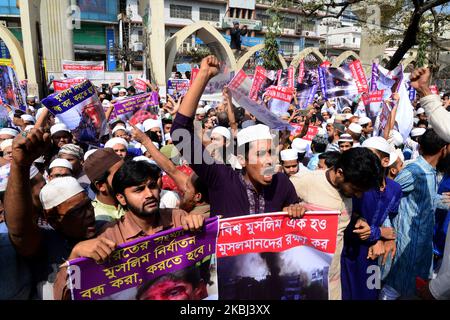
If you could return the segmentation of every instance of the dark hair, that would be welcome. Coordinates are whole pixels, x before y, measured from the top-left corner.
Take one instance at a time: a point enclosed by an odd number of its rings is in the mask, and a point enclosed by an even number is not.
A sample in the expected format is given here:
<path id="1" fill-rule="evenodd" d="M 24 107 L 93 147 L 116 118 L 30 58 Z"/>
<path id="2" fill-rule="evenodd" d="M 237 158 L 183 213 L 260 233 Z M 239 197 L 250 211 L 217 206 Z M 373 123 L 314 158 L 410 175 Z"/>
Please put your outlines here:
<path id="1" fill-rule="evenodd" d="M 208 203 L 209 203 L 209 191 L 207 184 L 203 183 L 203 181 L 195 174 L 193 174 L 193 176 L 191 178 L 192 183 L 196 193 L 200 193 L 202 196 L 202 201 Z"/>
<path id="2" fill-rule="evenodd" d="M 228 116 L 226 112 L 221 112 L 217 114 L 218 124 L 218 126 L 229 127 L 229 121 Z"/>
<path id="3" fill-rule="evenodd" d="M 416 126 L 417 127 L 419 127 L 419 125 L 425 125 L 427 129 L 429 126 L 429 124 L 427 120 L 419 120 Z"/>
<path id="4" fill-rule="evenodd" d="M 112 186 L 115 194 L 124 194 L 124 190 L 127 188 L 140 185 L 149 179 L 157 181 L 160 177 L 161 171 L 156 165 L 150 164 L 145 161 L 127 161 L 115 174 L 113 179 Z"/>
<path id="5" fill-rule="evenodd" d="M 317 135 L 313 138 L 312 142 L 311 147 L 316 153 L 321 153 L 325 152 L 326 149 L 328 144 L 328 140 L 325 137 Z"/>
<path id="6" fill-rule="evenodd" d="M 365 148 L 352 148 L 341 154 L 334 167 L 335 172 L 339 169 L 343 170 L 344 181 L 350 183 L 360 189 L 364 190 L 368 190 L 379 186 L 383 178 L 383 172 L 380 160 L 373 152 Z"/>
<path id="7" fill-rule="evenodd" d="M 440 150 L 448 144 L 448 143 L 438 136 L 436 133 L 433 129 L 428 129 L 423 135 L 418 138 L 418 142 L 423 155 L 433 155 L 437 154 Z"/>
<path id="8" fill-rule="evenodd" d="M 173 120 L 171 119 L 163 118 L 162 121 L 163 126 L 167 124 L 172 124 L 173 122 Z"/>
<path id="9" fill-rule="evenodd" d="M 337 162 L 340 157 L 340 152 L 336 151 L 328 151 L 330 152 L 326 152 L 319 155 L 319 160 L 325 160 L 325 163 L 328 168 L 331 168 L 335 166 Z"/>

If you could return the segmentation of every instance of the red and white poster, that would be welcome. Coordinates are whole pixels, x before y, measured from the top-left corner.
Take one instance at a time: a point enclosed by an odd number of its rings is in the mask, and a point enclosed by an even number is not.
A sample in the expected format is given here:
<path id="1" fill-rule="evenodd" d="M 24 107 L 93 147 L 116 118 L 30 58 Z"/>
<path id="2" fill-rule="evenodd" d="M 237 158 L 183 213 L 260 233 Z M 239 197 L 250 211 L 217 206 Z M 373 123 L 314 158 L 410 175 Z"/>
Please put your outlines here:
<path id="1" fill-rule="evenodd" d="M 147 87 L 148 81 L 144 79 L 135 79 L 134 81 L 134 85 L 136 90 L 142 92 L 147 92 Z"/>
<path id="2" fill-rule="evenodd" d="M 308 212 L 303 219 L 290 219 L 287 214 L 275 214 L 253 215 L 221 220 L 217 245 L 219 292 L 220 300 L 328 300 L 328 272 L 336 246 L 339 212 Z"/>
<path id="3" fill-rule="evenodd" d="M 81 77 L 90 80 L 102 80 L 106 77 L 104 76 L 105 70 L 104 61 L 76 61 L 62 60 L 62 69 L 64 74 L 69 78 L 77 78 Z"/>
<path id="4" fill-rule="evenodd" d="M 263 84 L 266 80 L 266 71 L 263 67 L 259 66 L 257 66 L 255 70 L 255 73 L 253 79 L 253 83 L 250 92 L 249 98 L 254 101 L 258 101 L 258 93 Z"/>
<path id="5" fill-rule="evenodd" d="M 314 137 L 318 134 L 319 130 L 319 127 L 315 126 L 309 126 L 308 129 L 307 134 L 301 138 L 308 141 L 312 141 Z M 303 129 L 303 126 L 298 124 L 291 124 L 293 128 L 295 129 L 291 131 L 291 135 L 294 136 L 294 137 L 299 135 Z"/>
<path id="6" fill-rule="evenodd" d="M 82 78 L 73 78 L 75 79 L 56 80 L 53 81 L 54 89 L 55 93 L 57 93 L 68 89 L 74 85 L 86 81 L 86 79 Z"/>
<path id="7" fill-rule="evenodd" d="M 357 88 L 358 88 L 358 93 L 368 92 L 369 90 L 368 82 L 366 77 L 360 60 L 356 60 L 349 64 L 349 67 L 355 80 Z"/>
<path id="8" fill-rule="evenodd" d="M 280 115 L 287 112 L 293 97 L 294 89 L 293 87 L 270 86 L 266 92 L 272 98 L 269 103 L 270 111 L 277 115 Z"/>
<path id="9" fill-rule="evenodd" d="M 384 91 L 385 90 L 379 90 L 369 93 L 364 93 L 362 96 L 363 103 L 367 106 L 368 105 L 371 103 L 378 103 L 382 102 Z"/>
<path id="10" fill-rule="evenodd" d="M 320 67 L 324 67 L 326 68 L 331 66 L 332 65 L 330 61 L 326 60 L 320 65 Z"/>
<path id="11" fill-rule="evenodd" d="M 431 86 L 430 85 L 430 89 L 433 94 L 439 94 L 439 90 L 437 86 L 435 85 Z"/>
<path id="12" fill-rule="evenodd" d="M 197 68 L 192 68 L 191 73 L 190 85 L 192 86 L 193 83 L 199 72 L 199 69 Z"/>

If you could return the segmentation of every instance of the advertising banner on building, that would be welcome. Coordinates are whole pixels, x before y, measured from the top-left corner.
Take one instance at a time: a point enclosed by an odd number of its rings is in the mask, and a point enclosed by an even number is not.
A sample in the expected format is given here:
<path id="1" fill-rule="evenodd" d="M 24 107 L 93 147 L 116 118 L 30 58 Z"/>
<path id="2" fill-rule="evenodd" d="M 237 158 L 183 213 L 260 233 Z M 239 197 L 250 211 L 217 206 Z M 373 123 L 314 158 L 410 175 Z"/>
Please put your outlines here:
<path id="1" fill-rule="evenodd" d="M 69 78 L 80 78 L 78 77 L 85 78 L 91 80 L 102 80 L 106 77 L 104 76 L 105 70 L 104 61 L 76 61 L 62 60 L 62 69 L 64 74 Z"/>

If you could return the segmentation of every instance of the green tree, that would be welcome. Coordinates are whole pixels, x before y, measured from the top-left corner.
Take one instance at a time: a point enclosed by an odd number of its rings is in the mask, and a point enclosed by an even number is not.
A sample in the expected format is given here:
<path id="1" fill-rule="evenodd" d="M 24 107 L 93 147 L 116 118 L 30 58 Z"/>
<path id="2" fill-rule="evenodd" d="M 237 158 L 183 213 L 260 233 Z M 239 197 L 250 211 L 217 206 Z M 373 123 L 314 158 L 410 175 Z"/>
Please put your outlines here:
<path id="1" fill-rule="evenodd" d="M 279 46 L 277 41 L 277 37 L 281 36 L 281 27 L 282 16 L 280 10 L 281 8 L 289 6 L 289 1 L 285 0 L 274 0 L 272 7 L 267 10 L 267 12 L 271 18 L 270 26 L 268 26 L 268 30 L 265 36 L 265 47 L 263 51 L 262 57 L 263 61 L 263 67 L 267 70 L 278 70 L 282 68 L 282 65 L 279 58 Z"/>

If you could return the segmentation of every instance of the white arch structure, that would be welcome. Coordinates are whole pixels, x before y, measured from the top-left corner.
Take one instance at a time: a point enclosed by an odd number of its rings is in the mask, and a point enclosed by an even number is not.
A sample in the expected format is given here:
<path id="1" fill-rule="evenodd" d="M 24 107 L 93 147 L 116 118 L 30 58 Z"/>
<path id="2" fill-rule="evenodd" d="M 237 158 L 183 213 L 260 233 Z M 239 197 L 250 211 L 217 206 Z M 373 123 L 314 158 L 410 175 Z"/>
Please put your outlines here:
<path id="1" fill-rule="evenodd" d="M 341 64 L 347 59 L 351 57 L 355 58 L 355 60 L 360 60 L 360 56 L 356 53 L 353 51 L 345 51 L 336 58 L 332 65 L 334 67 L 340 67 Z"/>
<path id="2" fill-rule="evenodd" d="M 13 35 L 9 29 L 5 27 L 0 25 L 0 37 L 5 43 L 10 53 L 14 66 L 15 72 L 16 70 L 17 75 L 20 80 L 26 80 L 25 57 L 24 50 L 21 45 L 17 38 Z"/>
<path id="3" fill-rule="evenodd" d="M 303 59 L 310 54 L 314 56 L 321 62 L 325 61 L 325 58 L 321 53 L 318 48 L 310 47 L 311 48 L 307 48 L 298 53 L 293 59 L 290 65 L 296 68 L 299 66 L 301 60 Z"/>
<path id="4" fill-rule="evenodd" d="M 241 69 L 245 66 L 245 64 L 256 52 L 264 50 L 265 46 L 264 44 L 259 44 L 252 47 L 239 59 L 237 63 L 236 70 L 237 71 Z M 284 58 L 280 53 L 278 57 L 280 61 L 283 68 L 283 69 L 287 69 L 287 64 Z"/>
<path id="5" fill-rule="evenodd" d="M 166 61 L 166 79 L 170 78 L 173 66 L 178 49 L 188 37 L 195 33 L 198 38 L 202 40 L 205 44 L 210 45 L 214 43 L 219 44 L 216 46 L 211 46 L 212 53 L 216 55 L 219 59 L 223 60 L 225 59 L 229 61 L 231 70 L 236 70 L 236 60 L 232 51 L 226 40 L 224 38 L 213 26 L 206 22 L 197 22 L 186 27 L 180 30 L 167 40 L 165 45 Z"/>

